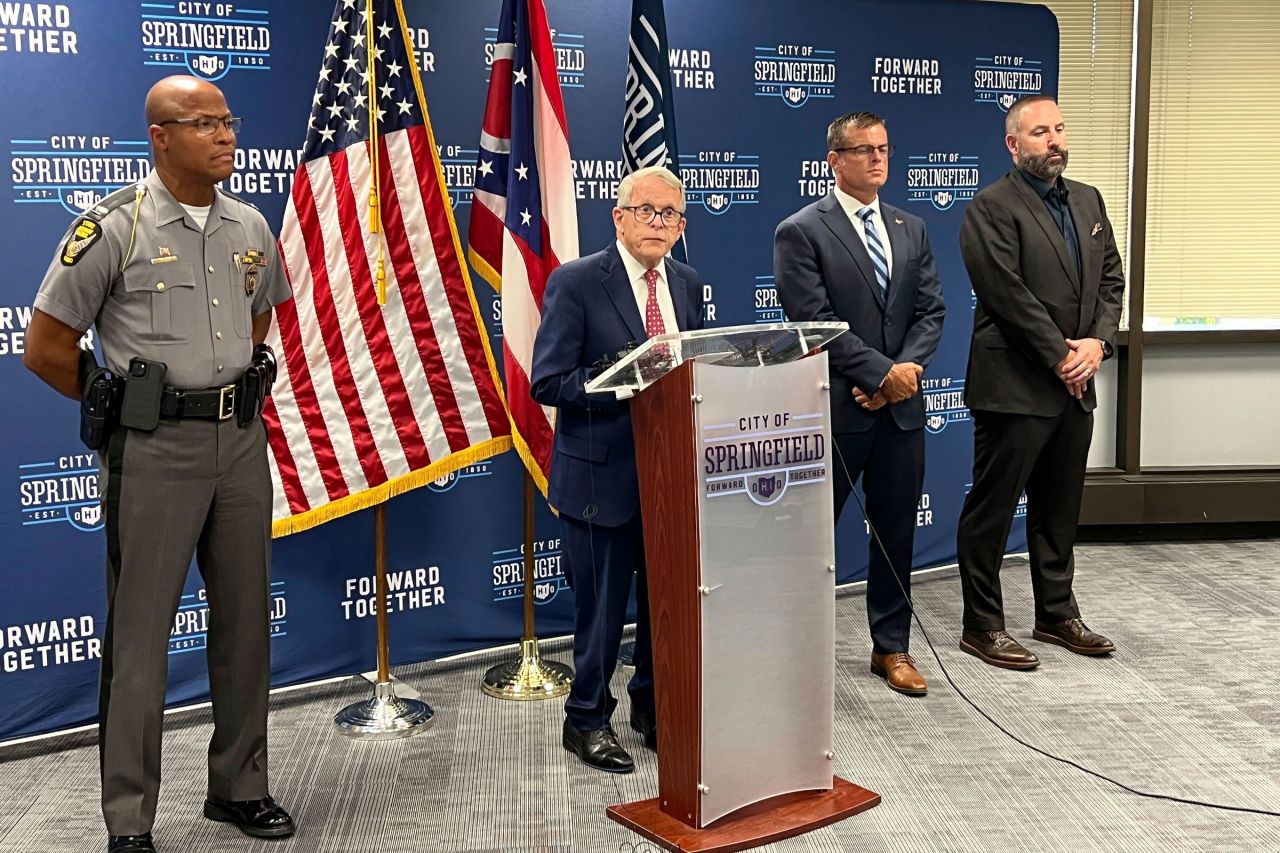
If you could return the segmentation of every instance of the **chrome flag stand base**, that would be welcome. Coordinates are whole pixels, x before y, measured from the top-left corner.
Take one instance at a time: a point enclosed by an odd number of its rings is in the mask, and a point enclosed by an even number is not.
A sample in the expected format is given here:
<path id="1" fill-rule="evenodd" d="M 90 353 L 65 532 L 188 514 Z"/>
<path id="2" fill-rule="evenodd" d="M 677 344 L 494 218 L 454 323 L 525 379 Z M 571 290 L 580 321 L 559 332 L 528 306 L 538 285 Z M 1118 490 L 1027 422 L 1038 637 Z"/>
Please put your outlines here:
<path id="1" fill-rule="evenodd" d="M 389 682 L 375 684 L 374 698 L 346 706 L 334 717 L 334 724 L 339 734 L 360 739 L 387 739 L 407 737 L 426 730 L 434 720 L 435 713 L 427 704 L 418 700 L 397 698 L 393 684 Z"/>
<path id="2" fill-rule="evenodd" d="M 482 682 L 482 691 L 491 697 L 515 700 L 533 700 L 559 697 L 569 692 L 574 672 L 569 666 L 555 661 L 541 659 L 537 638 L 521 640 L 520 658 L 493 667 L 486 672 Z"/>

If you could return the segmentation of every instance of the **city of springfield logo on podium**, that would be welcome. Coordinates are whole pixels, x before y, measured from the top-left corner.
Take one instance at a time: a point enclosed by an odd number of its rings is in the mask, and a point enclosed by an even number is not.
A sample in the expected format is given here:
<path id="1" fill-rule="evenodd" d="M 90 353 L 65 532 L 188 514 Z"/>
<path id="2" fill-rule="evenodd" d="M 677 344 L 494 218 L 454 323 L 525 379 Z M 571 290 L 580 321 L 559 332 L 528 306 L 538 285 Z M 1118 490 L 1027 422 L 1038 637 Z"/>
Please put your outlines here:
<path id="1" fill-rule="evenodd" d="M 957 202 L 963 202 L 973 199 L 980 185 L 981 179 L 977 156 L 960 154 L 955 152 L 936 152 L 920 155 L 909 155 L 906 173 L 907 197 L 909 202 L 927 202 L 940 211 L 947 211 Z"/>
<path id="2" fill-rule="evenodd" d="M 811 45 L 779 44 L 771 46 L 756 46 L 754 54 L 755 96 L 781 98 L 788 107 L 801 108 L 812 99 L 834 99 L 837 73 L 835 51 L 815 48 Z"/>
<path id="3" fill-rule="evenodd" d="M 703 425 L 703 492 L 708 499 L 745 494 L 752 502 L 760 506 L 770 506 L 780 501 L 790 487 L 824 482 L 827 477 L 827 447 L 822 413 L 766 412 L 745 414 L 732 422 Z"/>
<path id="4" fill-rule="evenodd" d="M 116 189 L 142 180 L 152 171 L 148 156 L 149 142 L 144 139 L 116 139 L 108 135 L 80 133 L 33 134 L 9 139 L 12 197 L 15 204 L 59 204 L 68 214 L 75 216 L 92 207 Z"/>
<path id="5" fill-rule="evenodd" d="M 975 103 L 994 103 L 1003 113 L 1019 98 L 1030 94 L 1039 94 L 1042 90 L 1043 80 L 1040 60 L 1032 59 L 1019 55 L 995 54 L 988 56 L 975 57 L 974 78 Z"/>
<path id="6" fill-rule="evenodd" d="M 693 153 L 680 155 L 680 171 L 689 205 L 700 204 L 712 215 L 722 215 L 736 204 L 757 204 L 760 185 L 759 155 L 742 154 L 736 151 L 700 151 Z"/>
<path id="7" fill-rule="evenodd" d="M 268 9 L 254 7 L 267 4 L 250 1 L 245 5 L 229 2 L 195 2 L 188 0 L 176 2 L 140 2 L 142 46 L 144 50 L 144 65 L 177 67 L 206 80 L 219 80 L 233 70 L 270 70 L 271 36 Z"/>

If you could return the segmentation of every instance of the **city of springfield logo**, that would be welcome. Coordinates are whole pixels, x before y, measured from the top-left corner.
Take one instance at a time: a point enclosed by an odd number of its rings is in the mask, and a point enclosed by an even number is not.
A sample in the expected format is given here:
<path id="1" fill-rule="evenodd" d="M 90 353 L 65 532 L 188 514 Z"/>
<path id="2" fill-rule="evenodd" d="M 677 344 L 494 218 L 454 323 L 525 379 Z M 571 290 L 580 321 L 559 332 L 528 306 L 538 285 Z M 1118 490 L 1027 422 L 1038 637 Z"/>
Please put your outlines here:
<path id="1" fill-rule="evenodd" d="M 827 453 L 822 413 L 765 412 L 741 416 L 736 422 L 703 426 L 703 473 L 704 493 L 708 499 L 744 494 L 756 505 L 769 506 L 780 501 L 790 487 L 825 482 Z"/>
<path id="2" fill-rule="evenodd" d="M 534 586 L 535 604 L 540 605 L 554 601 L 561 591 L 569 589 L 568 582 L 563 570 L 561 541 L 557 538 L 534 541 Z M 492 551 L 492 582 L 495 601 L 523 600 L 524 580 L 524 564 L 523 547 Z"/>
<path id="3" fill-rule="evenodd" d="M 813 99 L 831 99 L 835 97 L 836 69 L 835 51 L 816 48 L 810 45 L 780 44 L 772 46 L 756 46 L 754 57 L 755 96 L 781 98 L 786 105 L 793 108 L 800 108 Z"/>
<path id="4" fill-rule="evenodd" d="M 178 67 L 206 80 L 219 80 L 233 70 L 270 70 L 271 35 L 268 9 L 251 7 L 267 4 L 250 1 L 245 5 L 228 2 L 193 2 L 181 0 L 167 3 L 144 2 L 140 4 L 142 45 L 145 65 Z"/>
<path id="5" fill-rule="evenodd" d="M 454 209 L 471 203 L 479 149 L 452 144 L 437 145 L 439 156 L 451 205 Z"/>
<path id="6" fill-rule="evenodd" d="M 1018 98 L 1031 94 L 1037 94 L 1042 91 L 1043 79 L 1041 71 L 1041 61 L 1027 58 L 1019 55 L 997 55 L 975 58 L 974 77 L 975 101 L 979 103 L 993 103 L 1005 113 Z"/>
<path id="7" fill-rule="evenodd" d="M 970 420 L 970 413 L 964 403 L 964 380 L 947 377 L 921 379 L 921 385 L 925 408 L 925 429 L 932 434 L 940 434 L 952 423 Z"/>
<path id="8" fill-rule="evenodd" d="M 478 477 L 486 477 L 492 474 L 490 463 L 486 461 L 475 465 L 469 466 L 458 471 L 451 472 L 433 481 L 426 486 L 429 490 L 438 493 L 450 492 L 462 480 Z"/>
<path id="9" fill-rule="evenodd" d="M 778 297 L 774 275 L 755 276 L 754 298 L 755 324 L 761 324 L 785 322 L 786 318 Z"/>
<path id="10" fill-rule="evenodd" d="M 77 530 L 89 532 L 102 529 L 104 525 L 97 464 L 94 454 L 82 453 L 59 457 L 55 460 L 30 463 L 19 465 L 19 501 L 23 517 L 23 527 L 56 523 L 67 523 Z"/>
<path id="11" fill-rule="evenodd" d="M 958 201 L 968 201 L 974 197 L 979 187 L 981 179 L 977 155 L 964 155 L 953 152 L 910 155 L 906 174 L 908 202 L 927 202 L 940 211 L 948 210 Z"/>
<path id="12" fill-rule="evenodd" d="M 688 205 L 700 204 L 712 215 L 722 215 L 736 204 L 759 204 L 760 175 L 759 156 L 743 154 L 733 151 L 701 151 L 694 153 L 680 155 L 680 174 L 684 183 Z"/>
<path id="13" fill-rule="evenodd" d="M 106 135 L 73 133 L 10 138 L 10 170 L 14 204 L 59 204 L 68 214 L 77 215 L 95 205 L 117 188 L 142 181 L 151 170 L 146 139 L 115 139 Z"/>
<path id="14" fill-rule="evenodd" d="M 206 649 L 210 613 L 206 589 L 201 588 L 197 592 L 181 596 L 168 644 L 168 654 L 173 655 Z M 270 635 L 273 640 L 287 635 L 287 623 L 288 605 L 284 581 L 271 582 L 270 593 Z"/>

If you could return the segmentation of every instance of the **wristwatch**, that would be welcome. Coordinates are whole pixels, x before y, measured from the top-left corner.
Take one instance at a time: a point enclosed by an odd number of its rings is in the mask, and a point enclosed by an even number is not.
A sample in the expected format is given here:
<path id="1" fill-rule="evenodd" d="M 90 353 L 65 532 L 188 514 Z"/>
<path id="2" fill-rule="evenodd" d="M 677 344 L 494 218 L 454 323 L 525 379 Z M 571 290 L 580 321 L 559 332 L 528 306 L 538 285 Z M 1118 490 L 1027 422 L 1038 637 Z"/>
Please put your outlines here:
<path id="1" fill-rule="evenodd" d="M 1113 346 L 1106 340 L 1099 338 L 1095 338 L 1101 346 L 1103 351 L 1103 358 L 1106 359 L 1111 357 L 1114 352 Z"/>

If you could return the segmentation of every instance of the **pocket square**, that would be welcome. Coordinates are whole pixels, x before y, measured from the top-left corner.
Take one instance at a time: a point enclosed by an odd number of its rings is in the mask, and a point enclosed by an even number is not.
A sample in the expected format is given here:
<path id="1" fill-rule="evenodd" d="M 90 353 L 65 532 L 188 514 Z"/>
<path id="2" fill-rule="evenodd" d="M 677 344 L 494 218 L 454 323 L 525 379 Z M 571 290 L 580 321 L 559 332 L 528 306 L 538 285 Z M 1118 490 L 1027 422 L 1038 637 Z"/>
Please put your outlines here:
<path id="1" fill-rule="evenodd" d="M 1096 222 L 1092 228 L 1090 236 L 1092 237 L 1097 235 L 1102 229 L 1101 222 Z"/>

